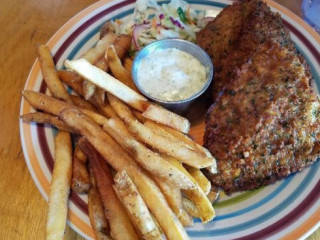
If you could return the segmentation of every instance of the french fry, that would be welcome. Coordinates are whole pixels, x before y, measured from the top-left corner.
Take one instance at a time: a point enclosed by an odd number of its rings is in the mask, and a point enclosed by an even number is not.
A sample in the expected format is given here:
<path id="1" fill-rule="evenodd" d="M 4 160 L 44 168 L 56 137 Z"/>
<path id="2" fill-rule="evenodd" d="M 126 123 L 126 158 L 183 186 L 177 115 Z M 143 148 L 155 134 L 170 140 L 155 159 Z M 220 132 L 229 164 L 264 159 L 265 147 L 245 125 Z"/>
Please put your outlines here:
<path id="1" fill-rule="evenodd" d="M 156 177 L 154 177 L 154 179 L 156 183 L 159 187 L 164 195 L 168 203 L 172 210 L 176 215 L 183 226 L 192 226 L 193 224 L 193 220 L 191 216 L 185 211 L 182 205 L 182 197 L 180 189 L 178 189 L 174 187 L 167 184 Z"/>
<path id="2" fill-rule="evenodd" d="M 70 97 L 74 105 L 80 108 L 90 110 L 90 111 L 97 112 L 97 110 L 90 102 L 86 101 L 82 98 L 78 96 L 74 95 L 70 95 Z"/>
<path id="3" fill-rule="evenodd" d="M 59 70 L 57 73 L 62 82 L 63 82 L 73 89 L 78 95 L 83 96 L 83 89 L 82 87 L 84 79 L 81 77 L 77 74 L 73 72 L 64 70 Z"/>
<path id="4" fill-rule="evenodd" d="M 81 76 L 91 82 L 108 92 L 116 96 L 134 108 L 140 111 L 144 111 L 144 110 L 149 104 L 146 98 L 136 92 L 107 73 L 92 65 L 84 59 L 80 59 L 71 61 L 66 60 L 64 64 L 67 68 L 72 70 L 76 72 Z"/>
<path id="5" fill-rule="evenodd" d="M 91 111 L 86 109 L 78 109 L 82 112 L 88 116 L 92 119 L 97 123 L 102 126 L 104 125 L 107 120 L 107 118 L 102 115 Z"/>
<path id="6" fill-rule="evenodd" d="M 88 193 L 88 207 L 89 217 L 95 236 L 97 240 L 112 240 L 111 236 L 109 234 L 110 229 L 105 215 L 102 202 L 101 197 L 98 191 L 95 179 L 94 178 L 91 167 L 90 170 L 90 181 L 91 185 L 90 189 Z"/>
<path id="7" fill-rule="evenodd" d="M 56 71 L 54 62 L 51 56 L 51 54 L 49 48 L 45 45 L 39 45 L 37 49 L 38 55 L 38 57 L 40 64 L 43 76 L 44 79 L 49 89 L 51 94 L 55 97 L 59 99 L 61 99 L 71 103 L 71 98 L 70 100 L 69 95 L 66 89 L 63 85 L 58 76 Z"/>
<path id="8" fill-rule="evenodd" d="M 93 147 L 86 142 L 80 140 L 79 143 L 80 148 L 83 150 L 88 157 L 92 168 L 93 174 L 96 180 L 98 190 L 101 196 L 101 198 L 104 208 L 105 214 L 108 220 L 110 225 L 111 236 L 118 240 L 125 239 L 131 240 L 132 239 L 139 239 L 139 238 L 131 222 L 129 217 L 115 193 L 112 186 L 114 184 L 110 169 L 108 165 L 105 161 L 100 154 L 97 153 Z"/>
<path id="9" fill-rule="evenodd" d="M 214 158 L 208 150 L 197 143 L 184 134 L 174 129 L 169 127 L 162 124 L 157 123 L 145 118 L 138 112 L 134 112 L 134 115 L 138 118 L 140 119 L 138 120 L 145 123 L 143 124 L 151 128 L 159 134 L 163 135 L 163 136 L 171 139 L 175 139 L 176 141 L 180 140 L 182 142 L 187 146 L 192 149 L 214 160 L 214 163 L 210 166 L 205 168 L 209 171 L 209 172 L 213 174 L 217 173 L 217 166 L 215 158 Z"/>
<path id="10" fill-rule="evenodd" d="M 171 128 L 163 125 L 148 119 L 145 119 L 141 114 L 142 118 L 144 118 L 143 123 L 146 127 L 150 128 L 156 133 L 159 135 L 160 135 L 173 141 L 178 141 L 182 143 L 186 147 L 191 148 L 189 149 L 196 150 L 188 144 L 187 144 L 183 141 L 182 141 L 178 138 L 173 135 L 169 132 L 168 133 L 167 129 L 165 128 Z M 172 130 L 178 132 L 179 131 L 172 129 Z M 184 134 L 180 132 L 179 132 L 181 134 Z"/>
<path id="11" fill-rule="evenodd" d="M 183 208 L 182 208 L 179 216 L 178 217 L 183 226 L 187 227 L 195 225 L 194 224 L 194 222 L 192 216 Z"/>
<path id="12" fill-rule="evenodd" d="M 117 36 L 114 33 L 110 32 L 107 34 L 97 42 L 97 44 L 86 52 L 82 57 L 84 59 L 85 59 L 92 64 L 94 64 L 100 57 L 104 56 L 105 52 L 109 45 L 111 43 L 115 40 Z"/>
<path id="13" fill-rule="evenodd" d="M 142 235 L 143 239 L 148 240 L 164 239 L 161 234 L 150 213 L 144 201 L 138 191 L 136 187 L 130 178 L 125 171 L 122 171 L 117 173 L 114 179 L 115 183 L 114 188 L 117 195 L 131 217 L 131 219 L 136 227 L 137 227 Z"/>
<path id="14" fill-rule="evenodd" d="M 100 39 L 97 44 L 86 52 L 81 58 L 85 59 L 92 64 L 96 63 L 104 54 L 106 50 L 110 43 L 111 43 L 115 40 L 116 36 L 114 33 L 110 32 Z M 93 83 L 84 80 L 83 85 L 83 90 L 84 98 L 87 100 L 91 98 L 95 91 L 96 87 Z"/>
<path id="15" fill-rule="evenodd" d="M 196 208 L 199 215 L 198 217 L 200 218 L 203 223 L 205 223 L 211 220 L 215 217 L 215 212 L 210 201 L 209 200 L 206 195 L 196 181 L 194 180 L 196 187 L 195 189 L 190 189 L 182 190 L 182 193 L 186 195 L 187 198 L 191 200 L 194 204 Z M 179 161 L 169 156 L 166 156 L 166 159 L 181 170 L 182 172 L 183 170 L 187 176 L 189 174 L 189 178 L 193 179 L 192 177 Z"/>
<path id="16" fill-rule="evenodd" d="M 165 125 L 161 125 L 161 127 L 172 135 L 176 137 L 187 144 L 193 149 L 196 150 L 210 158 L 211 158 L 215 159 L 208 150 L 199 144 L 194 141 L 186 135 L 176 130 L 166 126 Z M 215 174 L 217 173 L 217 167 L 216 160 L 214 160 L 214 164 L 206 168 L 210 173 Z"/>
<path id="17" fill-rule="evenodd" d="M 213 187 L 207 195 L 207 196 L 209 200 L 212 204 L 218 199 L 219 195 L 219 189 Z"/>
<path id="18" fill-rule="evenodd" d="M 90 180 L 88 171 L 86 165 L 87 161 L 87 157 L 83 154 L 80 148 L 76 145 L 73 155 L 72 172 L 72 177 L 71 186 L 72 190 L 79 194 L 86 193 L 89 191 L 90 185 Z"/>
<path id="19" fill-rule="evenodd" d="M 25 89 L 22 93 L 23 97 L 28 101 L 31 106 L 39 110 L 55 115 L 59 115 L 60 111 L 61 111 L 66 108 L 71 107 L 72 107 L 72 104 L 67 103 L 63 101 L 61 101 L 53 97 L 38 92 L 26 90 Z"/>
<path id="20" fill-rule="evenodd" d="M 93 96 L 93 100 L 95 104 L 99 107 L 104 105 L 105 101 L 105 91 L 103 89 L 99 88 L 97 88 Z"/>
<path id="21" fill-rule="evenodd" d="M 132 40 L 132 37 L 129 35 L 122 34 L 118 36 L 117 37 L 114 41 L 113 44 L 115 48 L 115 51 L 119 59 L 123 59 L 126 54 L 130 48 Z M 107 56 L 106 59 L 108 59 Z"/>
<path id="22" fill-rule="evenodd" d="M 181 214 L 182 206 L 182 197 L 180 189 L 179 189 L 168 184 L 164 182 L 156 176 L 153 177 L 153 178 L 156 183 L 165 197 L 169 205 L 175 214 L 178 216 Z"/>
<path id="23" fill-rule="evenodd" d="M 117 143 L 92 120 L 77 110 L 73 109 L 67 109 L 60 113 L 60 118 L 69 126 L 79 131 L 105 159 L 117 171 L 125 170 L 133 181 L 149 209 L 160 225 L 166 236 L 170 240 L 189 239 L 187 234 L 181 223 L 179 221 L 170 208 L 166 200 L 158 187 L 130 157 Z"/>
<path id="24" fill-rule="evenodd" d="M 206 195 L 210 192 L 211 188 L 211 183 L 205 176 L 202 172 L 201 170 L 188 166 L 184 166 L 186 169 L 197 183 Z"/>
<path id="25" fill-rule="evenodd" d="M 96 86 L 92 83 L 88 81 L 84 80 L 83 84 L 82 88 L 83 86 L 83 94 L 85 99 L 88 100 L 92 97 L 96 89 Z"/>
<path id="26" fill-rule="evenodd" d="M 71 104 L 62 101 L 44 94 L 33 91 L 24 90 L 26 91 L 22 91 L 22 94 L 32 107 L 54 115 L 59 115 L 61 111 L 67 108 L 77 108 Z M 93 112 L 89 110 L 84 109 L 80 109 L 83 113 L 87 114 L 90 118 L 97 122 L 98 124 L 103 125 L 107 119 L 103 116 L 95 112 Z"/>
<path id="27" fill-rule="evenodd" d="M 67 216 L 67 205 L 70 189 L 72 161 L 72 152 L 71 139 L 70 134 L 62 131 L 58 133 L 55 139 L 55 162 L 51 182 L 49 198 L 48 214 L 47 218 L 46 239 L 51 240 L 63 239 L 66 224 Z"/>
<path id="28" fill-rule="evenodd" d="M 194 217 L 199 218 L 201 217 L 200 212 L 199 214 L 198 210 L 193 202 L 188 199 L 184 197 L 182 197 L 182 203 L 183 207 L 188 213 L 190 215 Z"/>
<path id="29" fill-rule="evenodd" d="M 74 130 L 67 126 L 65 123 L 58 119 L 58 117 L 47 113 L 39 112 L 33 112 L 35 113 L 30 113 L 20 116 L 20 117 L 23 121 L 30 122 L 42 123 L 49 124 L 55 127 L 60 130 L 72 133 L 74 132 Z"/>
<path id="30" fill-rule="evenodd" d="M 180 116 L 171 112 L 164 108 L 154 104 L 150 104 L 147 108 L 142 114 L 144 117 L 154 121 L 165 125 L 184 133 L 188 133 L 190 128 L 190 123 L 187 119 Z"/>
<path id="31" fill-rule="evenodd" d="M 200 216 L 199 217 L 203 223 L 206 223 L 212 220 L 215 216 L 215 212 L 213 208 L 211 203 L 205 194 L 200 187 L 199 187 L 194 190 L 190 189 L 182 190 L 182 191 L 187 197 L 189 199 L 194 203 L 198 212 Z"/>
<path id="32" fill-rule="evenodd" d="M 132 89 L 138 92 L 138 90 L 133 82 L 130 72 L 127 71 L 123 66 L 115 50 L 115 49 L 114 45 L 111 44 L 108 48 L 106 52 L 109 66 L 110 66 L 110 69 L 114 77 Z"/>
<path id="33" fill-rule="evenodd" d="M 213 165 L 213 160 L 198 153 L 193 150 L 186 147 L 180 142 L 172 141 L 160 135 L 158 135 L 149 128 L 138 122 L 130 119 L 123 119 L 127 123 L 130 130 L 138 139 L 147 144 L 151 146 L 161 152 L 169 155 L 176 158 L 182 162 L 188 165 L 192 166 L 196 168 L 204 168 Z"/>
<path id="34" fill-rule="evenodd" d="M 104 56 L 100 57 L 95 63 L 95 66 L 102 70 L 106 72 L 108 72 L 109 68 L 109 65 L 106 58 L 104 57 L 106 56 Z"/>
<path id="35" fill-rule="evenodd" d="M 99 108 L 104 115 L 109 118 L 116 118 L 117 116 L 117 115 L 113 109 L 110 105 L 109 103 L 105 103 L 104 105 L 100 106 L 99 107 Z"/>
<path id="36" fill-rule="evenodd" d="M 109 94 L 107 95 L 108 99 L 111 105 L 120 118 L 127 124 L 130 131 L 135 136 L 141 141 L 149 145 L 163 153 L 167 154 L 176 158 L 184 163 L 197 168 L 203 168 L 208 166 L 213 165 L 214 160 L 213 158 L 209 158 L 187 147 L 179 141 L 172 141 L 172 140 L 155 133 L 154 131 L 141 123 L 135 120 L 133 115 L 129 108 L 125 104 L 115 97 Z"/>
<path id="37" fill-rule="evenodd" d="M 132 113 L 133 115 L 139 122 L 144 123 L 145 123 L 146 120 L 149 120 L 144 117 L 142 115 L 139 111 L 135 110 L 132 110 Z M 150 119 L 149 121 L 151 121 Z"/>
<path id="38" fill-rule="evenodd" d="M 192 181 L 187 177 L 181 171 L 161 157 L 161 156 L 154 152 L 149 149 L 139 142 L 135 140 L 133 136 L 129 133 L 122 121 L 119 119 L 110 119 L 104 124 L 104 129 L 122 146 L 127 149 L 141 166 L 148 171 L 161 179 L 166 182 L 178 188 L 183 189 L 190 189 L 195 187 Z"/>
<path id="39" fill-rule="evenodd" d="M 125 59 L 124 57 L 123 64 L 123 65 L 131 75 L 132 72 L 132 66 L 133 62 L 131 58 L 127 57 Z"/>

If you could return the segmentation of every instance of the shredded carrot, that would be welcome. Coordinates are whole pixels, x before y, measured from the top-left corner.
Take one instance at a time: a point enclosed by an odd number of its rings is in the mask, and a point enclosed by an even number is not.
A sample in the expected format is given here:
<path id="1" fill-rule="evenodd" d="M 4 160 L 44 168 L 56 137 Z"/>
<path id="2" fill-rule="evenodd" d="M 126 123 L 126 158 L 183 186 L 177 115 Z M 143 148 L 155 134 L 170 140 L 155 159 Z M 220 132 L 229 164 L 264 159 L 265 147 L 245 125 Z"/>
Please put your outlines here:
<path id="1" fill-rule="evenodd" d="M 193 24 L 195 24 L 191 17 L 189 12 L 190 10 L 190 6 L 189 6 L 186 12 L 187 19 L 189 24 L 195 25 Z"/>
<path id="2" fill-rule="evenodd" d="M 156 20 L 155 16 L 152 20 L 152 27 L 155 28 L 156 28 Z"/>

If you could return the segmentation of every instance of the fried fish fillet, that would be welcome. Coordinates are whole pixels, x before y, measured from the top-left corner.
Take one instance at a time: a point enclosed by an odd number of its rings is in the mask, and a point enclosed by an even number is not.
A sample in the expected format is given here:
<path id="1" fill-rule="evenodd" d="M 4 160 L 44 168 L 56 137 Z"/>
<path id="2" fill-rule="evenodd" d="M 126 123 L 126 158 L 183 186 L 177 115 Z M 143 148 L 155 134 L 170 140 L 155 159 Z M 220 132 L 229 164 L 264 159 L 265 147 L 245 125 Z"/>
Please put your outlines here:
<path id="1" fill-rule="evenodd" d="M 215 100 L 228 82 L 236 76 L 236 69 L 248 62 L 255 50 L 262 44 L 267 41 L 271 41 L 276 42 L 293 50 L 294 48 L 288 32 L 284 27 L 279 14 L 272 13 L 267 5 L 261 1 L 250 0 L 248 1 L 241 1 L 237 2 L 223 10 L 219 15 L 202 30 L 197 35 L 197 44 L 206 50 L 206 51 L 212 59 L 215 70 L 215 76 L 212 85 L 213 100 Z"/>
<path id="2" fill-rule="evenodd" d="M 219 173 L 210 176 L 213 185 L 223 188 L 227 194 L 237 191 L 253 189 L 266 185 L 300 170 L 313 163 L 320 155 L 320 103 L 318 97 L 311 88 L 309 70 L 296 52 L 295 48 L 281 22 L 280 16 L 271 12 L 265 4 L 255 0 L 241 2 L 246 15 L 241 31 L 244 36 L 239 36 L 239 43 L 245 50 L 232 50 L 221 62 L 228 58 L 234 68 L 230 76 L 224 73 L 219 75 L 222 89 L 207 114 L 204 142 L 206 146 L 217 160 Z M 250 6 L 257 6 L 258 8 L 250 10 Z M 234 58 L 240 55 L 242 60 Z M 222 68 L 221 72 L 226 71 Z"/>

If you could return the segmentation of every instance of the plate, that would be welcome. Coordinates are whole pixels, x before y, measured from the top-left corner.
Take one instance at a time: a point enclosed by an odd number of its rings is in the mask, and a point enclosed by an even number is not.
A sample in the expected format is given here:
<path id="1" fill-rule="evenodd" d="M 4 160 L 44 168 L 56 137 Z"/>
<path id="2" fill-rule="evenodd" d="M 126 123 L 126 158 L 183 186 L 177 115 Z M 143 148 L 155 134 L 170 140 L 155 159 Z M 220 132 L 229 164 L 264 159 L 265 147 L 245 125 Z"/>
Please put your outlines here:
<path id="1" fill-rule="evenodd" d="M 302 171 L 272 185 L 253 191 L 237 193 L 230 196 L 221 195 L 219 201 L 215 204 L 216 218 L 204 226 L 197 218 L 194 226 L 186 229 L 191 239 L 259 239 L 263 238 L 274 239 L 292 239 L 305 238 L 320 226 L 320 161 L 318 160 L 314 165 Z M 134 1 L 130 0 L 122 1 L 118 0 L 114 1 L 103 0 L 92 5 L 81 12 L 70 20 L 51 38 L 47 44 L 52 51 L 58 68 L 62 68 L 63 60 L 77 58 L 97 42 L 99 29 L 106 20 L 129 17 L 133 12 Z M 26 162 L 33 179 L 43 197 L 47 200 L 53 165 L 53 141 L 56 131 L 52 127 L 41 124 L 28 124 L 20 121 L 20 129 L 21 141 Z M 288 28 L 299 52 L 303 54 L 310 65 L 315 80 L 314 85 L 315 90 L 320 89 L 320 37 L 302 20 L 286 9 L 271 1 L 267 1 L 272 10 L 280 12 L 285 24 Z M 87 197 L 71 193 L 71 199 L 69 203 L 68 224 L 85 238 L 94 239 L 94 235 L 88 218 Z M 25 89 L 46 93 L 47 89 L 41 75 L 39 63 L 37 60 L 33 66 L 26 82 Z M 202 1 L 198 0 L 192 0 L 188 2 L 195 8 L 208 10 L 209 15 L 215 15 L 232 2 L 223 0 Z M 203 120 L 193 122 L 191 134 L 201 144 L 203 132 Z M 22 99 L 20 114 L 24 114 L 35 111 Z"/>

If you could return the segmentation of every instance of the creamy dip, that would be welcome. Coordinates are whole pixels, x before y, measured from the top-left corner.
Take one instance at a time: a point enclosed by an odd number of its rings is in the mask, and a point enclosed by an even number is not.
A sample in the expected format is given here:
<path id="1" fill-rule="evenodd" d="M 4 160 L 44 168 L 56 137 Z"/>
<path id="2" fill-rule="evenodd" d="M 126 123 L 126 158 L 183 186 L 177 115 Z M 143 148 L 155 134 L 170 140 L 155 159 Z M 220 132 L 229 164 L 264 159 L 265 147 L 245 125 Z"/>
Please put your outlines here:
<path id="1" fill-rule="evenodd" d="M 149 55 L 141 60 L 137 73 L 137 77 L 140 87 L 149 95 L 160 100 L 169 101 L 178 101 L 186 99 L 194 95 L 202 89 L 206 82 L 206 69 L 197 59 L 188 53 L 175 48 L 168 48 L 166 49 L 157 49 Z"/>

